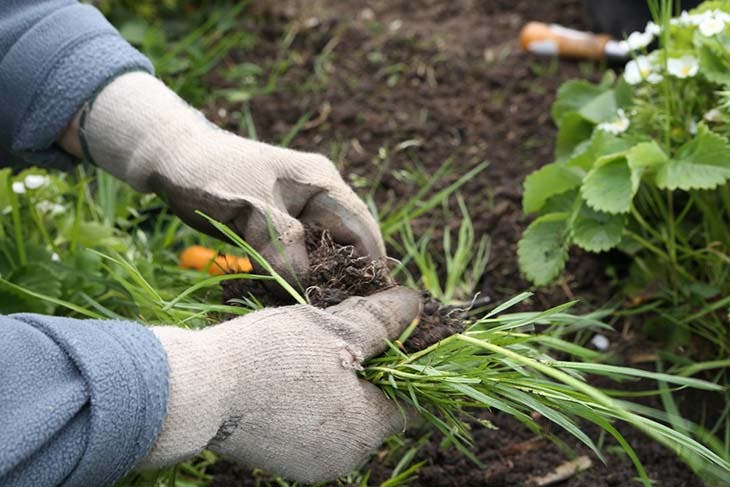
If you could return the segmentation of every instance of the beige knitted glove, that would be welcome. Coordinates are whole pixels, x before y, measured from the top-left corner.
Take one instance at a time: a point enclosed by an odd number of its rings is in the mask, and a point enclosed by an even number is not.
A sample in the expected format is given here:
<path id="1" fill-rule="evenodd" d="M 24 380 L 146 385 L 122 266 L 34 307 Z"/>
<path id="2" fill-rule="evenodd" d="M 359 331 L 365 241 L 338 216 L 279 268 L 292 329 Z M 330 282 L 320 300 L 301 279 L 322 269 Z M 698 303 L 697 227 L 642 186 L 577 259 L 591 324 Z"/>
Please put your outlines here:
<path id="1" fill-rule="evenodd" d="M 385 338 L 395 339 L 418 314 L 421 301 L 419 293 L 405 288 L 395 288 L 364 298 L 351 298 L 336 306 L 323 310 L 304 305 L 265 309 L 201 331 L 190 331 L 172 327 L 152 328 L 167 351 L 170 368 L 170 391 L 167 416 L 154 446 L 142 468 L 163 466 L 191 457 L 207 447 L 231 459 L 302 482 L 311 483 L 332 479 L 356 469 L 382 442 L 385 437 L 404 429 L 404 419 L 397 406 L 376 387 L 356 376 L 363 360 L 381 354 L 386 348 Z"/>
<path id="2" fill-rule="evenodd" d="M 363 256 L 384 257 L 384 247 L 378 226 L 364 204 L 342 179 L 333 164 L 322 155 L 295 151 L 245 139 L 215 127 L 156 78 L 146 73 L 134 72 L 120 76 L 103 89 L 93 102 L 82 109 L 79 133 L 87 158 L 133 186 L 136 190 L 158 193 L 182 219 L 199 230 L 214 233 L 210 225 L 194 212 L 199 210 L 228 225 L 264 255 L 275 268 L 293 281 L 292 272 L 304 278 L 308 267 L 302 223 L 314 223 L 328 230 L 339 243 L 354 245 Z"/>

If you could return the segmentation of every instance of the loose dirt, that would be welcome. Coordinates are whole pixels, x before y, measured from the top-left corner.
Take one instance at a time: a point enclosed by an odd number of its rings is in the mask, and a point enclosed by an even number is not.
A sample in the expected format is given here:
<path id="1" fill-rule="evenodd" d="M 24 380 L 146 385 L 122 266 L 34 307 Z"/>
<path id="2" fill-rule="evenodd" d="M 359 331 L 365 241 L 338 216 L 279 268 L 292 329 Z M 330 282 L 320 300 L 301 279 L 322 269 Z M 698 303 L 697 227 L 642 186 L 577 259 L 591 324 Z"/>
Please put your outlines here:
<path id="1" fill-rule="evenodd" d="M 248 102 L 260 140 L 278 144 L 307 113 L 310 117 L 289 143 L 294 149 L 322 152 L 333 159 L 351 184 L 363 195 L 373 187 L 371 197 L 382 208 L 413 193 L 448 160 L 454 168 L 433 191 L 443 188 L 485 160 L 489 167 L 467 183 L 461 191 L 478 235 L 491 235 L 491 261 L 478 291 L 496 301 L 531 287 L 520 275 L 516 261 L 516 242 L 529 221 L 521 212 L 521 182 L 528 173 L 552 160 L 555 129 L 550 120 L 550 107 L 559 84 L 571 78 L 599 78 L 603 67 L 584 63 L 539 60 L 522 54 L 517 45 L 518 30 L 526 21 L 537 20 L 579 28 L 587 26 L 580 0 L 378 0 L 359 2 L 289 0 L 258 7 L 257 22 L 242 27 L 256 32 L 259 41 L 253 50 L 233 53 L 227 64 L 254 63 L 272 72 L 283 58 L 295 63 L 277 80 L 278 89 Z M 414 460 L 426 462 L 412 486 L 523 486 L 571 458 L 571 453 L 533 435 L 510 417 L 489 414 L 485 418 L 499 429 L 474 428 L 474 453 L 488 467 L 482 471 L 453 449 L 440 446 L 441 437 L 436 431 Z M 592 305 L 604 304 L 613 291 L 607 269 L 622 273 L 620 259 L 577 253 L 571 255 L 566 276 L 560 283 L 538 293 L 523 306 L 539 310 L 577 297 Z M 625 434 L 657 485 L 672 487 L 703 485 L 675 456 L 638 433 L 626 429 Z M 632 463 L 606 439 L 607 465 L 594 458 L 592 467 L 559 485 L 592 487 L 638 485 Z M 442 232 L 458 228 L 457 207 L 435 210 L 414 222 L 415 234 L 432 229 L 435 254 Z M 244 487 L 260 485 L 248 470 L 226 462 L 217 462 L 211 487 Z M 205 112 L 219 124 L 238 132 L 242 126 L 230 114 L 241 111 L 242 105 L 211 101 Z M 320 285 L 307 291 L 310 298 L 324 306 L 340 301 L 355 289 L 339 292 Z M 366 272 L 369 291 L 384 286 L 387 276 L 363 261 L 355 272 Z M 367 466 L 373 470 L 369 486 L 386 480 L 393 466 L 375 459 Z M 336 279 L 349 268 L 323 266 L 317 270 L 320 283 Z M 589 454 L 570 437 L 558 431 L 554 435 L 576 454 Z M 213 71 L 209 81 L 214 87 L 232 87 Z M 435 316 L 451 312 L 433 304 Z M 244 288 L 230 291 L 240 296 Z M 594 439 L 599 432 L 588 430 Z"/>
<path id="2" fill-rule="evenodd" d="M 321 308 L 327 308 L 338 304 L 353 296 L 369 296 L 397 285 L 391 276 L 388 259 L 374 260 L 368 257 L 358 256 L 353 247 L 336 243 L 327 231 L 316 227 L 307 227 L 306 232 L 306 242 L 310 263 L 308 282 L 305 291 L 306 299 L 311 305 Z M 410 353 L 424 349 L 453 334 L 463 331 L 466 326 L 466 312 L 462 309 L 444 305 L 424 291 L 422 294 L 423 306 L 417 326 L 403 345 L 405 352 Z M 281 306 L 295 304 L 294 299 L 287 295 L 265 292 L 259 281 L 241 279 L 222 281 L 224 303 L 236 303 L 235 298 L 239 299 L 254 296 L 265 306 Z"/>

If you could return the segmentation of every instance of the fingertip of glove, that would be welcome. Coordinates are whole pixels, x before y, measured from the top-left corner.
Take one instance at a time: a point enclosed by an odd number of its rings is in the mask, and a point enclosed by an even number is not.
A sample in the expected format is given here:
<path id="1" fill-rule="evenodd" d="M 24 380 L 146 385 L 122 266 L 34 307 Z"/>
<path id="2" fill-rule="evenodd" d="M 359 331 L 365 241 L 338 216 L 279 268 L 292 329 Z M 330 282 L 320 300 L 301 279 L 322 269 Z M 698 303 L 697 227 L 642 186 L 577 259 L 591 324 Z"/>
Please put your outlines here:
<path id="1" fill-rule="evenodd" d="M 370 301 L 377 307 L 391 309 L 395 314 L 399 325 L 406 326 L 419 316 L 423 304 L 423 300 L 420 292 L 403 286 L 397 286 L 374 294 L 367 298 Z"/>

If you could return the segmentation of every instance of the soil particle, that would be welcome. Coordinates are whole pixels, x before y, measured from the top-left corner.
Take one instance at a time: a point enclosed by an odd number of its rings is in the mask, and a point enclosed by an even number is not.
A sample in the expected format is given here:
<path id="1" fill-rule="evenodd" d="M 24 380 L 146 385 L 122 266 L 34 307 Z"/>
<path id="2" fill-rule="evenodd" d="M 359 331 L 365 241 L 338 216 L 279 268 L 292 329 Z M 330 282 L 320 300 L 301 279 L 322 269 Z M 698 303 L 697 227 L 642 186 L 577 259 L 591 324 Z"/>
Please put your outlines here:
<path id="1" fill-rule="evenodd" d="M 306 290 L 306 296 L 310 304 L 322 308 L 335 305 L 352 296 L 368 296 L 378 291 L 392 287 L 396 284 L 390 275 L 388 264 L 386 260 L 374 260 L 370 258 L 356 255 L 353 247 L 338 244 L 334 241 L 329 233 L 320 229 L 311 227 L 306 230 L 306 241 L 310 262 L 309 285 Z"/>
<path id="2" fill-rule="evenodd" d="M 403 345 L 406 352 L 411 353 L 425 349 L 434 344 L 454 334 L 464 331 L 467 325 L 465 310 L 449 306 L 445 306 L 437 300 L 433 299 L 427 291 L 422 294 L 424 305 L 419 320 L 418 324 Z"/>

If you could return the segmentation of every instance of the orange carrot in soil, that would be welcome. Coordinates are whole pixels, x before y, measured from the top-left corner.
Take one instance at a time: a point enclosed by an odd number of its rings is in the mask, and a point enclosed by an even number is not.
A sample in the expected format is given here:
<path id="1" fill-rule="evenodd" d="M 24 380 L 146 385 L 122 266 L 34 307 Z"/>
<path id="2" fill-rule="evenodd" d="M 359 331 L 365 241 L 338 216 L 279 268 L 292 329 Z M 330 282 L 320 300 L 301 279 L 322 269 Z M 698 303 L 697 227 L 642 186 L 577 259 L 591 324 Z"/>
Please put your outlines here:
<path id="1" fill-rule="evenodd" d="M 187 269 L 193 269 L 201 271 L 206 271 L 211 275 L 221 275 L 229 273 L 245 273 L 249 272 L 253 269 L 249 259 L 244 257 L 235 256 L 220 254 L 214 250 L 203 246 L 195 246 L 186 247 L 181 253 L 179 257 L 179 267 Z"/>

